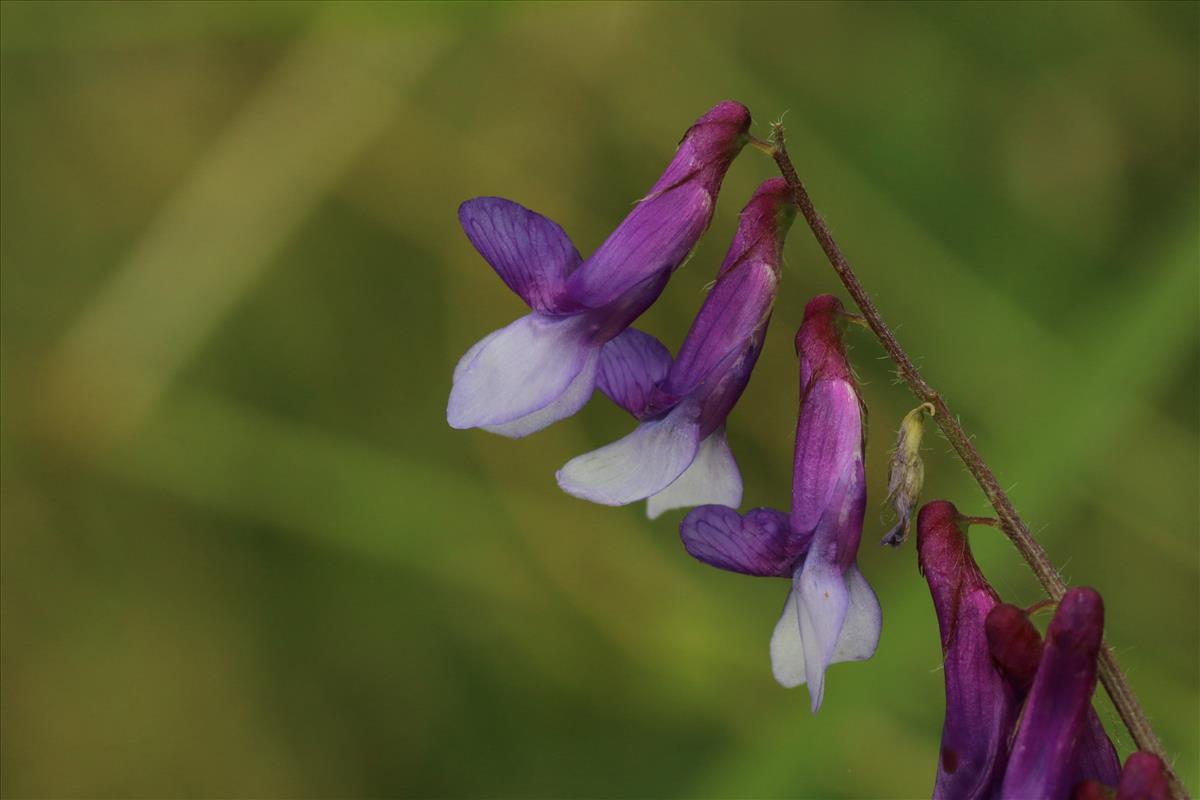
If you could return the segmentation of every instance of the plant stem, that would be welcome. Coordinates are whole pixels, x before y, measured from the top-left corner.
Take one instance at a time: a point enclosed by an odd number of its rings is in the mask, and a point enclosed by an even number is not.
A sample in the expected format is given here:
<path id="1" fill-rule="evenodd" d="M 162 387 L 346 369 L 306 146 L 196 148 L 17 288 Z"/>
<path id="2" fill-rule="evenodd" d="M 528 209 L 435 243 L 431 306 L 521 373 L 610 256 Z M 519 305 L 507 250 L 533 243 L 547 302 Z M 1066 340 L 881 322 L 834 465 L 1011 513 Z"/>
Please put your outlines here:
<path id="1" fill-rule="evenodd" d="M 772 156 L 793 194 L 793 198 L 833 268 L 913 394 L 936 409 L 933 419 L 976 480 L 996 512 L 1002 529 L 1038 578 L 1051 600 L 1057 602 L 1067 590 L 1066 584 L 1018 514 L 990 468 L 979 454 L 970 437 L 940 395 L 923 377 L 885 322 L 835 241 L 829 228 L 816 210 L 787 153 L 782 123 L 773 123 L 771 132 Z M 1106 642 L 1101 645 L 1099 659 L 1100 679 L 1138 748 L 1158 755 L 1167 769 L 1173 797 L 1188 800 L 1187 791 L 1174 772 L 1159 740 Z"/>

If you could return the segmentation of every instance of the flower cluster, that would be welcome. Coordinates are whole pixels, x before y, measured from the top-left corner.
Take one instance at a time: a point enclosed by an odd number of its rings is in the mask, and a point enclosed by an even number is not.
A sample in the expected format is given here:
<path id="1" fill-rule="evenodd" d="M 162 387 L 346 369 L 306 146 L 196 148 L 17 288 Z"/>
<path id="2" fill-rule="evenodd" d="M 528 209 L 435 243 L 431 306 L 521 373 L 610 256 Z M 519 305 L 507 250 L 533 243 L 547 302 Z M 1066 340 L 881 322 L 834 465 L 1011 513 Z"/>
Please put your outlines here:
<path id="1" fill-rule="evenodd" d="M 934 500 L 919 510 L 917 541 L 919 564 L 931 591 L 943 648 L 946 709 L 933 798 L 1032 798 L 1105 797 L 1105 786 L 1117 786 L 1117 798 L 1169 798 L 1162 762 L 1147 752 L 1132 755 L 1122 771 L 1116 751 L 1090 701 L 1097 679 L 1097 660 L 1102 638 L 1104 610 L 1099 594 L 1087 587 L 1070 589 L 1061 599 L 1043 640 L 1024 610 L 1001 601 L 976 564 L 965 536 L 966 521 L 950 502 Z"/>
<path id="2" fill-rule="evenodd" d="M 826 672 L 833 663 L 869 659 L 878 647 L 882 625 L 880 602 L 856 563 L 866 509 L 865 408 L 842 340 L 846 322 L 862 322 L 830 294 L 809 300 L 794 341 L 800 368 L 790 511 L 756 508 L 739 514 L 744 485 L 726 437 L 726 420 L 743 393 L 762 349 L 781 277 L 784 242 L 796 212 L 791 186 L 779 178 L 763 181 L 746 204 L 715 280 L 674 357 L 662 342 L 629 326 L 662 294 L 673 271 L 685 262 L 712 219 L 723 177 L 749 139 L 750 112 L 739 103 L 723 101 L 689 127 L 661 178 L 596 251 L 585 261 L 556 223 L 509 200 L 484 196 L 463 203 L 458 214 L 470 242 L 532 311 L 472 346 L 455 367 L 446 418 L 455 429 L 477 427 L 512 438 L 524 437 L 581 410 L 597 389 L 636 420 L 636 428 L 619 440 L 572 459 L 556 473 L 559 487 L 578 498 L 613 506 L 645 500 L 651 519 L 669 509 L 692 508 L 679 526 L 685 551 L 703 563 L 747 575 L 790 579 L 790 589 L 769 645 L 773 675 L 785 688 L 807 684 L 813 713 L 823 704 Z M 1103 604 L 1093 589 L 1075 588 L 1061 598 L 1044 640 L 1025 611 L 1001 601 L 972 558 L 965 534 L 966 520 L 945 500 L 924 505 L 917 518 L 918 561 L 933 598 L 943 648 L 946 711 L 933 798 L 1107 798 L 1156 800 L 1168 796 L 1164 765 L 1149 753 L 1134 753 L 1123 768 L 1091 704 L 1103 626 Z M 925 476 L 920 453 L 924 415 L 936 412 L 928 402 L 904 417 L 892 459 L 887 491 L 899 520 L 883 541 L 896 547 L 905 541 Z"/>

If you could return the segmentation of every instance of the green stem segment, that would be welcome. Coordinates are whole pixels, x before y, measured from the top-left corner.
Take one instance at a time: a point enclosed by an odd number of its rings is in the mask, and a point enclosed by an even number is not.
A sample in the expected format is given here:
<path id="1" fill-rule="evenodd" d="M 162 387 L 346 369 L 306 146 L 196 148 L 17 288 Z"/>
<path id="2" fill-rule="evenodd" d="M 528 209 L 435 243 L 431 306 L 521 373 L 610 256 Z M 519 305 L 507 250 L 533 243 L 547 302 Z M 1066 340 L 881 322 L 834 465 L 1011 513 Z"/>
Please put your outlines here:
<path id="1" fill-rule="evenodd" d="M 796 203 L 833 268 L 862 313 L 868 325 L 898 369 L 899 374 L 917 398 L 935 408 L 934 420 L 981 488 L 998 515 L 1001 528 L 1030 567 L 1052 601 L 1057 602 L 1066 591 L 1067 585 L 1016 511 L 991 470 L 978 453 L 971 439 L 940 395 L 923 377 L 885 322 L 835 241 L 829 228 L 816 210 L 787 153 L 782 123 L 772 123 L 770 153 L 791 190 Z M 1138 748 L 1159 756 L 1167 769 L 1173 796 L 1179 800 L 1188 800 L 1188 793 L 1172 768 L 1160 742 L 1106 641 L 1101 646 L 1099 657 L 1100 679 Z"/>

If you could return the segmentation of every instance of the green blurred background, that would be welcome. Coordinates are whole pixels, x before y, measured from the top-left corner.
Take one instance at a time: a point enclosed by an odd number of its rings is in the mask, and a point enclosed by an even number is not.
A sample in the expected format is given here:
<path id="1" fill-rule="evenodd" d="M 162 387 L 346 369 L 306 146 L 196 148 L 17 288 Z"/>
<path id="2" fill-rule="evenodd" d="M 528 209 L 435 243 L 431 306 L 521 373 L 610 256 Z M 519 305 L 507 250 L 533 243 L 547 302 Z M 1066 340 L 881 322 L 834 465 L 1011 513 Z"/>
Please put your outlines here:
<path id="1" fill-rule="evenodd" d="M 757 133 L 784 111 L 798 168 L 882 311 L 963 420 L 1042 543 L 1072 582 L 1095 585 L 1107 600 L 1109 637 L 1186 782 L 1200 790 L 1198 654 L 1198 21 L 1197 4 L 458 4 L 454 5 L 2 3 L 2 125 L 2 779 L 5 796 L 788 797 L 920 797 L 930 793 L 943 705 L 936 626 L 912 546 L 883 550 L 885 461 L 900 416 L 915 404 L 865 331 L 848 334 L 870 409 L 870 511 L 860 561 L 885 607 L 884 637 L 873 661 L 832 668 L 821 714 L 772 681 L 766 648 L 787 584 L 722 573 L 689 560 L 676 539 L 677 512 L 651 524 L 640 509 L 595 507 L 559 493 L 552 473 L 570 457 L 622 435 L 632 423 L 604 401 L 524 442 L 446 427 L 444 413 L 452 365 L 471 343 L 524 312 L 458 230 L 455 206 L 472 195 L 502 194 L 552 216 L 588 254 L 656 179 L 686 126 L 717 100 L 736 97 L 754 110 Z M 787 507 L 797 385 L 791 338 L 809 295 L 841 290 L 805 227 L 797 224 L 767 349 L 729 428 L 752 505 Z M 640 325 L 676 348 L 717 267 L 742 204 L 773 164 L 748 150 L 731 168 L 711 232 Z M 1006 598 L 1029 604 L 1040 594 L 1008 542 L 984 527 L 972 540 L 987 573 Z M 927 437 L 927 498 L 950 497 L 968 514 L 988 508 L 942 438 Z M 1123 754 L 1131 747 L 1105 698 L 1097 704 Z"/>

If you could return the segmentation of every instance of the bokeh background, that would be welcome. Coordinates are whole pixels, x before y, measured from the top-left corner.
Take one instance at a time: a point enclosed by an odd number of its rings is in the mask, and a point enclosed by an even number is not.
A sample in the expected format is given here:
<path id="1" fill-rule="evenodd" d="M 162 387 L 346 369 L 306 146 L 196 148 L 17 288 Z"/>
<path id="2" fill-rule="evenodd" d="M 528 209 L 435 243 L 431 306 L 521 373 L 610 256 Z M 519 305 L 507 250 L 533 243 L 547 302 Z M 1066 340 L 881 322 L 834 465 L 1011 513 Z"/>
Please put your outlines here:
<path id="1" fill-rule="evenodd" d="M 5 2 L 0 7 L 3 478 L 1 790 L 6 797 L 921 797 L 931 790 L 943 704 L 936 625 L 912 546 L 883 550 L 885 461 L 900 416 L 915 404 L 865 331 L 849 335 L 870 412 L 870 511 L 860 559 L 885 608 L 885 635 L 873 661 L 832 668 L 821 714 L 771 680 L 766 648 L 787 584 L 722 573 L 689 560 L 676 539 L 677 513 L 649 523 L 640 508 L 603 509 L 560 494 L 552 474 L 566 459 L 624 434 L 632 423 L 603 401 L 524 442 L 445 426 L 451 366 L 472 342 L 524 312 L 456 227 L 456 204 L 477 194 L 509 196 L 558 220 L 588 254 L 655 180 L 687 125 L 717 100 L 736 97 L 753 109 L 759 134 L 783 112 L 798 168 L 889 322 L 955 408 L 1046 548 L 1072 582 L 1095 585 L 1107 600 L 1109 637 L 1186 782 L 1200 790 L 1198 656 L 1198 13 L 1196 4 L 86 4 Z M 809 295 L 840 289 L 805 227 L 798 223 L 766 351 L 729 428 L 752 505 L 787 507 L 797 383 L 791 337 Z M 732 166 L 710 234 L 640 325 L 677 347 L 722 256 L 741 204 L 773 164 L 750 149 Z M 1015 602 L 1034 602 L 1038 589 L 1005 539 L 983 527 L 972 542 L 994 585 Z M 942 438 L 927 437 L 928 493 L 980 515 L 988 508 Z M 1096 702 L 1123 754 L 1131 745 L 1101 692 Z"/>

